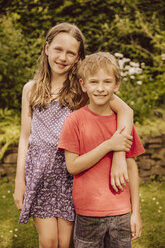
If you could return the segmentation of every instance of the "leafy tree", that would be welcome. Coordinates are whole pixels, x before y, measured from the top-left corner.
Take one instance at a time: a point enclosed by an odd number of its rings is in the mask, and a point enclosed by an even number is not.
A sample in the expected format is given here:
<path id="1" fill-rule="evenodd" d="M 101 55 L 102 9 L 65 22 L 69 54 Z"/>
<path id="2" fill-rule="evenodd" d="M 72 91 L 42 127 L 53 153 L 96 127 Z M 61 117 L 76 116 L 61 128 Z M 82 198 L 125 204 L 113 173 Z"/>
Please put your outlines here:
<path id="1" fill-rule="evenodd" d="M 41 47 L 41 42 L 42 42 L 41 38 L 35 39 L 30 39 L 27 41 L 20 29 L 14 27 L 14 23 L 20 18 L 17 14 L 11 14 L 13 15 L 1 17 L 0 28 L 0 51 L 1 55 L 0 66 L 0 86 L 1 90 L 0 94 L 0 98 L 1 108 L 6 108 L 4 107 L 19 109 L 20 107 L 21 97 L 21 93 L 23 85 L 32 77 L 34 70 L 36 59 L 40 51 Z"/>
<path id="2" fill-rule="evenodd" d="M 165 65 L 165 21 L 164 17 L 165 7 L 164 0 L 110 0 L 103 1 L 99 0 L 92 1 L 88 0 L 23 0 L 14 0 L 12 1 L 0 0 L 0 12 L 1 16 L 0 33 L 0 50 L 1 54 L 0 71 L 0 75 L 1 99 L 3 100 L 2 107 L 6 106 L 11 107 L 19 108 L 20 104 L 21 90 L 24 83 L 32 77 L 37 57 L 40 53 L 41 46 L 43 38 L 50 27 L 64 21 L 75 23 L 82 31 L 86 37 L 87 49 L 87 53 L 91 53 L 100 50 L 108 51 L 112 53 L 121 53 L 125 57 L 130 59 L 130 62 L 139 62 L 139 66 L 142 70 L 142 73 L 125 76 L 120 91 L 120 95 L 135 111 L 135 116 L 137 120 L 142 120 L 153 109 L 164 105 L 165 93 L 165 73 L 164 69 Z M 131 66 L 128 62 L 127 66 Z"/>
<path id="3" fill-rule="evenodd" d="M 130 36 L 128 43 L 124 42 L 123 43 L 122 47 L 124 47 L 126 51 L 130 50 L 129 53 L 132 59 L 142 63 L 144 66 L 142 74 L 138 75 L 134 78 L 129 80 L 121 86 L 121 95 L 132 107 L 135 111 L 135 117 L 138 117 L 138 119 L 144 119 L 153 109 L 161 106 L 163 107 L 165 103 L 165 62 L 165 31 L 161 30 L 160 26 L 159 19 L 156 18 L 155 13 L 151 16 L 152 22 L 146 22 L 145 16 L 142 15 L 135 5 L 134 7 L 136 19 L 132 22 L 126 18 L 117 18 L 116 24 L 117 32 L 120 34 L 122 41 L 128 33 Z M 140 36 L 148 43 L 143 42 L 141 45 Z M 141 85 L 137 84 L 137 82 L 141 82 Z"/>

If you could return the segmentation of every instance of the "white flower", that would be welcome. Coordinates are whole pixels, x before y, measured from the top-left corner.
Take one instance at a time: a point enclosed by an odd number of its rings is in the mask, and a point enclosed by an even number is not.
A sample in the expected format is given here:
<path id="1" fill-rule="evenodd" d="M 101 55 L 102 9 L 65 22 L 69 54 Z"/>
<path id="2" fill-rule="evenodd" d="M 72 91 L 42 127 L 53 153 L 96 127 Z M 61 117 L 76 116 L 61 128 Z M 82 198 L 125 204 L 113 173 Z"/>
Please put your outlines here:
<path id="1" fill-rule="evenodd" d="M 130 75 L 135 74 L 141 74 L 142 73 L 142 69 L 141 68 L 131 67 L 126 67 L 129 68 L 129 73 Z"/>
<path id="2" fill-rule="evenodd" d="M 142 85 L 142 81 L 137 81 L 138 86 L 139 85 Z"/>
<path id="3" fill-rule="evenodd" d="M 125 81 L 129 80 L 125 77 L 122 79 Z"/>
<path id="4" fill-rule="evenodd" d="M 165 54 L 162 54 L 161 56 L 162 60 L 165 60 Z"/>
<path id="5" fill-rule="evenodd" d="M 10 190 L 6 191 L 9 193 L 10 193 Z"/>
<path id="6" fill-rule="evenodd" d="M 138 68 L 140 65 L 137 61 L 137 64 L 136 62 L 132 62 L 131 60 L 130 64 L 133 68 L 134 67 Z"/>
<path id="7" fill-rule="evenodd" d="M 158 214 L 159 213 L 162 211 L 158 210 Z"/>
<path id="8" fill-rule="evenodd" d="M 141 64 L 141 68 L 144 68 L 145 67 L 145 63 L 143 61 Z"/>
<path id="9" fill-rule="evenodd" d="M 119 53 L 115 53 L 114 55 L 116 56 L 114 57 L 123 58 L 123 54 Z"/>
<path id="10" fill-rule="evenodd" d="M 159 206 L 159 209 L 162 209 L 162 206 Z"/>
<path id="11" fill-rule="evenodd" d="M 130 59 L 128 58 L 123 58 L 123 60 L 125 63 L 130 62 Z"/>
<path id="12" fill-rule="evenodd" d="M 159 202 L 157 200 L 156 205 L 159 205 Z"/>
<path id="13" fill-rule="evenodd" d="M 11 233 L 14 231 L 12 230 L 8 231 Z"/>
<path id="14" fill-rule="evenodd" d="M 131 79 L 135 79 L 135 76 L 133 75 L 130 76 Z"/>
<path id="15" fill-rule="evenodd" d="M 14 237 L 17 237 L 17 234 L 14 234 Z"/>
<path id="16" fill-rule="evenodd" d="M 124 77 L 128 75 L 128 72 L 126 71 L 122 71 L 121 74 L 122 77 Z"/>
<path id="17" fill-rule="evenodd" d="M 130 62 L 130 59 L 128 58 L 120 58 L 118 61 L 119 65 L 121 69 L 124 69 L 124 65 L 129 62 Z M 126 66 L 125 65 L 125 67 L 126 67 Z"/>
<path id="18" fill-rule="evenodd" d="M 144 199 L 141 199 L 141 202 L 144 202 Z"/>
<path id="19" fill-rule="evenodd" d="M 121 70 L 122 69 L 124 68 L 124 61 L 123 60 L 119 60 L 118 62 Z"/>
<path id="20" fill-rule="evenodd" d="M 135 74 L 136 73 L 136 69 L 131 67 L 129 69 L 129 75 Z"/>
<path id="21" fill-rule="evenodd" d="M 128 70 L 128 72 L 131 67 L 128 65 L 126 65 L 125 68 L 125 70 Z"/>
<path id="22" fill-rule="evenodd" d="M 4 196 L 3 194 L 2 198 L 6 198 L 5 194 Z"/>
<path id="23" fill-rule="evenodd" d="M 154 197 L 151 199 L 155 201 L 157 199 Z"/>
<path id="24" fill-rule="evenodd" d="M 17 233 L 18 229 L 17 228 L 14 229 Z"/>
<path id="25" fill-rule="evenodd" d="M 136 74 L 141 74 L 142 73 L 142 69 L 140 68 L 136 68 Z"/>

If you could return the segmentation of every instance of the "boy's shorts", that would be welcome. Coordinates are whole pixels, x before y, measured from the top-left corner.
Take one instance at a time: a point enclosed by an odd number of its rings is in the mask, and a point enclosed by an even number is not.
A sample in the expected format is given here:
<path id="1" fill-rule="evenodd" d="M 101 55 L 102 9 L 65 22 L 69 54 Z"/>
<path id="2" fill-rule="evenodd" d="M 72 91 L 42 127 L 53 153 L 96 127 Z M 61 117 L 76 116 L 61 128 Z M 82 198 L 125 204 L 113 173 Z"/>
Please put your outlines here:
<path id="1" fill-rule="evenodd" d="M 130 217 L 130 213 L 126 214 L 114 216 L 98 217 L 90 217 L 86 216 L 78 215 L 76 217 L 74 232 L 74 242 L 75 248 L 127 248 L 131 248 L 131 238 Z"/>

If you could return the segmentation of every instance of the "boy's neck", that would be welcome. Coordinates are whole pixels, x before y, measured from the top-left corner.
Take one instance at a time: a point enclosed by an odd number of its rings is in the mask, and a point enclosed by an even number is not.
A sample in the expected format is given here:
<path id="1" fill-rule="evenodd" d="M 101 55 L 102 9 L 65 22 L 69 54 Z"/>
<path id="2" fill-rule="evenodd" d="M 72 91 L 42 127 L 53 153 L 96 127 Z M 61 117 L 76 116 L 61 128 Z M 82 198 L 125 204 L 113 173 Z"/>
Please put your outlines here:
<path id="1" fill-rule="evenodd" d="M 105 106 L 106 105 L 101 106 L 100 104 L 100 106 L 96 105 L 93 105 L 89 103 L 88 108 L 93 112 L 98 115 L 103 116 L 105 116 L 113 114 L 113 112 L 111 108 L 110 109 L 110 105 L 109 103 Z"/>

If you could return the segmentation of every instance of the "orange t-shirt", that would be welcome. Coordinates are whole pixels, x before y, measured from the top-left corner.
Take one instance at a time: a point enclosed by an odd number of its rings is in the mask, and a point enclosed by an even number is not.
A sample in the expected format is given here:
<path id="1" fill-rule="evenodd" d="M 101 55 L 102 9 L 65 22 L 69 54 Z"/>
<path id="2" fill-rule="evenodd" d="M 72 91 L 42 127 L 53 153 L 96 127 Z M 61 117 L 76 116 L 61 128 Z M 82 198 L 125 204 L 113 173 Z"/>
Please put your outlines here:
<path id="1" fill-rule="evenodd" d="M 113 152 L 110 152 L 97 163 L 94 166 L 78 175 L 74 176 L 73 187 L 73 201 L 76 213 L 81 215 L 90 216 L 107 216 L 124 214 L 130 212 L 131 208 L 130 199 L 130 194 L 128 184 L 123 191 L 116 193 L 110 185 L 110 172 Z M 65 150 L 81 155 L 88 152 L 93 149 L 104 141 L 108 139 L 113 135 L 117 128 L 117 118 L 115 113 L 107 116 L 101 116 L 96 114 L 89 110 L 88 105 L 71 113 L 66 119 L 63 126 L 58 146 L 58 150 L 63 152 Z M 133 134 L 133 143 L 130 150 L 126 155 L 127 158 L 138 156 L 144 152 L 143 146 L 133 126 L 132 136 Z"/>

